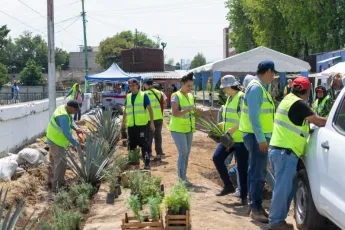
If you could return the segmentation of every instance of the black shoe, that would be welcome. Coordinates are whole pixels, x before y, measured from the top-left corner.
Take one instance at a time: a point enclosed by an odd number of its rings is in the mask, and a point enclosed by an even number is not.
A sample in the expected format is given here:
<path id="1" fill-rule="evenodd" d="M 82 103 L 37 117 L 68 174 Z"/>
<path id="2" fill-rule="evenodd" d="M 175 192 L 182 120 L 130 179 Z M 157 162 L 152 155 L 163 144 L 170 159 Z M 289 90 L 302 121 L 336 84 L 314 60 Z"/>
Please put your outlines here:
<path id="1" fill-rule="evenodd" d="M 159 162 L 161 162 L 161 155 L 157 155 L 152 161 Z"/>
<path id="2" fill-rule="evenodd" d="M 151 170 L 151 169 L 150 165 L 145 165 L 144 168 L 144 170 Z"/>
<path id="3" fill-rule="evenodd" d="M 165 155 L 166 154 L 162 152 L 161 155 Z"/>
<path id="4" fill-rule="evenodd" d="M 246 199 L 240 199 L 239 201 L 235 203 L 235 206 L 244 206 L 248 205 L 248 200 Z"/>
<path id="5" fill-rule="evenodd" d="M 224 196 L 232 193 L 235 192 L 235 188 L 232 186 L 230 187 L 225 187 L 220 191 L 222 192 L 217 193 L 216 196 Z"/>

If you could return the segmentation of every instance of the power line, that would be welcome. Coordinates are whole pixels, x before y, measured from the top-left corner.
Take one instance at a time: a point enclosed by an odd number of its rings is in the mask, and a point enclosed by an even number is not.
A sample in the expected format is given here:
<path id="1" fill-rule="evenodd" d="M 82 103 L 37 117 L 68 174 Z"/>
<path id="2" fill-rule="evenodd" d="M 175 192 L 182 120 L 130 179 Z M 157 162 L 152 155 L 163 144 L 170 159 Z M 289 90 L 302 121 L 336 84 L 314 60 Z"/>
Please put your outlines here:
<path id="1" fill-rule="evenodd" d="M 41 34 L 41 32 L 33 27 L 18 19 L 12 16 L 1 10 L 0 11 L 0 12 L 17 21 L 20 22 L 20 23 L 25 25 L 36 31 Z"/>
<path id="2" fill-rule="evenodd" d="M 65 30 L 74 24 L 81 16 L 78 16 L 73 22 L 66 27 L 61 30 L 56 32 L 57 33 L 61 32 L 61 31 Z"/>

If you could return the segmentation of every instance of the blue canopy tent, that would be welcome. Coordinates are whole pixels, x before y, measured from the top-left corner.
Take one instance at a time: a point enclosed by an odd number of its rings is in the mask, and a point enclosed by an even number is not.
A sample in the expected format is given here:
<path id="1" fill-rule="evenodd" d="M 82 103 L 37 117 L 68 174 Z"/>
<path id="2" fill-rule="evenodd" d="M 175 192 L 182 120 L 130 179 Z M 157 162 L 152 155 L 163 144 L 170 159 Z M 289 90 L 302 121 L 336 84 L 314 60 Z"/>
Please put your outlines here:
<path id="1" fill-rule="evenodd" d="M 117 64 L 113 63 L 107 70 L 101 73 L 86 76 L 85 79 L 90 82 L 122 82 L 127 81 L 132 78 L 134 78 L 138 80 L 142 80 L 140 76 L 132 76 L 124 72 Z"/>

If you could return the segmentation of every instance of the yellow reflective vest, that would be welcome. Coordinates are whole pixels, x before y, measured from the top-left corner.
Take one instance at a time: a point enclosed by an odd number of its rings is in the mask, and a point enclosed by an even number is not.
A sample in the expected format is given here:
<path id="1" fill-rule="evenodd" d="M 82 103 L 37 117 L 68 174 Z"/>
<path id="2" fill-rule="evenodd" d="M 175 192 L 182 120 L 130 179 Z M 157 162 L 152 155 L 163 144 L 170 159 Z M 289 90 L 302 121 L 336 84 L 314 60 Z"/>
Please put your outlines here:
<path id="1" fill-rule="evenodd" d="M 65 105 L 60 105 L 62 106 L 57 107 L 54 112 L 49 123 L 46 131 L 46 135 L 48 139 L 58 146 L 65 148 L 67 148 L 69 144 L 69 140 L 67 139 L 63 133 L 62 129 L 57 125 L 55 118 L 59 117 L 60 116 L 67 116 L 68 118 L 69 125 L 70 129 L 70 133 L 72 133 L 72 122 L 71 117 L 67 111 Z"/>
<path id="2" fill-rule="evenodd" d="M 151 106 L 153 111 L 154 119 L 155 120 L 162 120 L 163 118 L 163 116 L 160 103 L 161 97 L 162 97 L 161 92 L 153 88 L 149 90 L 146 90 L 145 92 L 148 96 L 149 97 Z M 147 109 L 147 115 L 149 118 L 149 114 Z"/>
<path id="3" fill-rule="evenodd" d="M 258 80 L 254 79 L 255 80 L 252 80 L 248 86 L 248 89 L 251 85 L 256 84 L 260 86 L 262 90 L 263 103 L 261 104 L 260 111 L 260 117 L 259 117 L 262 128 L 263 133 L 272 133 L 273 129 L 274 115 L 275 111 L 275 107 L 274 102 L 270 94 L 265 88 Z M 244 101 L 243 104 L 240 121 L 240 125 L 239 130 L 246 133 L 254 133 L 249 117 L 249 112 L 248 107 Z"/>
<path id="4" fill-rule="evenodd" d="M 240 91 L 233 97 L 232 101 L 229 96 L 223 110 L 223 111 L 222 115 L 224 123 L 223 127 L 224 129 L 224 133 L 225 133 L 232 127 L 240 124 L 240 117 L 237 112 L 239 105 L 240 101 L 241 100 L 239 99 L 244 97 L 244 93 Z M 233 134 L 232 136 L 235 142 L 243 142 L 242 133 L 240 130 L 236 130 Z"/>
<path id="5" fill-rule="evenodd" d="M 139 126 L 143 126 L 147 125 L 148 121 L 148 116 L 146 112 L 146 110 L 144 106 L 144 99 L 145 93 L 140 91 L 139 91 L 135 99 L 134 104 L 132 104 L 132 93 L 128 94 L 126 98 L 126 109 L 127 123 L 127 127 Z"/>
<path id="6" fill-rule="evenodd" d="M 322 99 L 321 103 L 318 103 L 319 100 L 318 99 L 314 102 L 312 107 L 314 112 L 319 115 L 321 114 L 324 108 L 327 101 L 330 97 L 328 94 L 327 96 Z M 327 115 L 328 117 L 328 114 Z"/>
<path id="7" fill-rule="evenodd" d="M 272 137 L 270 141 L 270 145 L 273 146 L 283 148 L 290 149 L 299 157 L 303 156 L 304 150 L 306 143 L 307 139 L 309 136 L 309 123 L 305 120 L 302 126 L 298 126 L 291 122 L 288 116 L 288 113 L 292 105 L 297 101 L 303 100 L 292 93 L 290 93 L 283 99 L 278 108 L 276 114 L 274 122 L 274 127 Z"/>
<path id="8" fill-rule="evenodd" d="M 184 133 L 195 132 L 195 118 L 193 114 L 195 112 L 191 111 L 182 116 L 178 117 L 172 115 L 171 118 L 169 126 L 169 130 L 172 132 L 177 132 Z M 179 107 L 181 111 L 189 109 L 194 107 L 194 98 L 192 94 L 188 93 L 187 97 L 184 95 L 179 91 L 175 93 L 178 97 L 179 101 Z"/>

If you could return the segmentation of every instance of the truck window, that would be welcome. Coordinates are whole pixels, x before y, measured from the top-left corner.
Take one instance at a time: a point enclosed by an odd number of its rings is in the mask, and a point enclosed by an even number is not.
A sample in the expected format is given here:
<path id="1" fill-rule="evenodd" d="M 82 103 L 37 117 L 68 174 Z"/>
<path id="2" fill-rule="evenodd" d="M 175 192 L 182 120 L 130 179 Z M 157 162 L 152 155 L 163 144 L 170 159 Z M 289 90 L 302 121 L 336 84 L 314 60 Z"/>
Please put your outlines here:
<path id="1" fill-rule="evenodd" d="M 341 133 L 345 134 L 345 97 L 344 97 L 336 114 L 334 125 Z"/>

